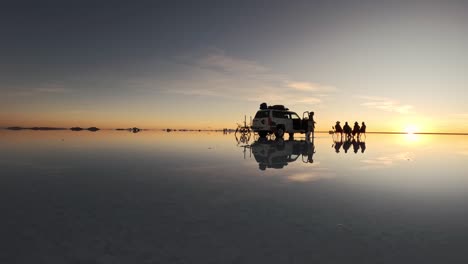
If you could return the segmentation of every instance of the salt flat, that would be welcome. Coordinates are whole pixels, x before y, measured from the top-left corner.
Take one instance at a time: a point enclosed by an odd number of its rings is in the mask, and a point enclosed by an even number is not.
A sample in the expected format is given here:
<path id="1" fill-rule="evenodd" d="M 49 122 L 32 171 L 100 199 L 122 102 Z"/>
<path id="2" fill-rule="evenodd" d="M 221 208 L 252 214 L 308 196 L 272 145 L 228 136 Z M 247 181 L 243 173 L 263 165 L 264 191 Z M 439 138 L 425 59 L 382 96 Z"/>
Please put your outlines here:
<path id="1" fill-rule="evenodd" d="M 119 131 L 80 132 L 64 131 L 5 131 L 0 132 L 0 169 L 1 246 L 0 261 L 4 263 L 465 263 L 468 259 L 464 249 L 468 242 L 467 175 L 468 141 L 466 136 L 399 135 L 368 135 L 362 143 L 338 146 L 329 134 L 316 134 L 312 144 L 300 138 L 290 141 L 258 140 L 252 137 L 248 142 L 237 142 L 234 134 L 215 132 L 174 132 L 146 131 L 136 134 Z"/>

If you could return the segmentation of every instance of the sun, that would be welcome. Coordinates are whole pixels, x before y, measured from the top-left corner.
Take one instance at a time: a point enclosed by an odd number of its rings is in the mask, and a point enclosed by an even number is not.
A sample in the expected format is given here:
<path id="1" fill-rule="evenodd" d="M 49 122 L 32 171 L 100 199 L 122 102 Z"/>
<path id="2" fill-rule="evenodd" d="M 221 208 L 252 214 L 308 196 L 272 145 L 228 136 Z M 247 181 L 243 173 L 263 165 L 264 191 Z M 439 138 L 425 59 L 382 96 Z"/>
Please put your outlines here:
<path id="1" fill-rule="evenodd" d="M 407 126 L 406 126 L 404 130 L 405 132 L 405 133 L 409 134 L 413 134 L 418 132 L 419 130 L 417 126 L 413 125 L 409 125 Z"/>

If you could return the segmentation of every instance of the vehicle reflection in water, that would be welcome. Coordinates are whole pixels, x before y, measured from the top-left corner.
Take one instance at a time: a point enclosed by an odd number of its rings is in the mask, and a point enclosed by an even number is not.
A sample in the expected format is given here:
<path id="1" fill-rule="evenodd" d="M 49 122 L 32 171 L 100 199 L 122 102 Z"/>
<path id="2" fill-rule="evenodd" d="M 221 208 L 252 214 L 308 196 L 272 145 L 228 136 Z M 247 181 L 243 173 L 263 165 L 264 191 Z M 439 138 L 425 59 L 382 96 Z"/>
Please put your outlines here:
<path id="1" fill-rule="evenodd" d="M 352 146 L 353 147 L 353 151 L 354 153 L 358 153 L 360 149 L 361 153 L 364 153 L 366 149 L 366 145 L 365 138 L 360 138 L 354 139 L 356 138 L 348 139 L 344 139 L 343 141 L 343 137 L 340 137 L 339 134 L 335 134 L 331 137 L 333 138 L 333 143 L 332 148 L 334 148 L 336 153 L 340 153 L 340 149 L 343 148 L 344 152 L 344 153 L 348 153 L 348 151 L 351 147 Z"/>
<path id="2" fill-rule="evenodd" d="M 297 161 L 299 158 L 305 163 L 313 163 L 313 156 L 315 153 L 315 146 L 312 142 L 301 140 L 270 140 L 261 138 L 250 145 L 251 151 L 259 165 L 259 170 L 265 170 L 268 168 L 281 169 L 288 165 L 288 163 Z"/>

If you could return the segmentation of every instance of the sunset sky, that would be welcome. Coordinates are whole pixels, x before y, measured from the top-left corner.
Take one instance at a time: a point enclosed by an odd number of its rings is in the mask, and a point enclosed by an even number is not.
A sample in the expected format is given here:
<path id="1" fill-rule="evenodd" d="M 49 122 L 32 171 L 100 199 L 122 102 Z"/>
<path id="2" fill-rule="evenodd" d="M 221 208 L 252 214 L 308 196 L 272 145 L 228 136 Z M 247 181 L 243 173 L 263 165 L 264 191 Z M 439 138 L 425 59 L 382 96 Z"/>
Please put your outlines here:
<path id="1" fill-rule="evenodd" d="M 62 1 L 20 1 L 3 4 L 0 9 L 0 126 L 76 126 L 164 128 L 235 128 L 245 115 L 253 116 L 262 102 L 285 105 L 300 114 L 307 110 L 315 111 L 318 130 L 329 130 L 336 121 L 365 121 L 369 131 L 405 131 L 409 129 L 427 132 L 468 132 L 468 1 L 182 1 Z"/>

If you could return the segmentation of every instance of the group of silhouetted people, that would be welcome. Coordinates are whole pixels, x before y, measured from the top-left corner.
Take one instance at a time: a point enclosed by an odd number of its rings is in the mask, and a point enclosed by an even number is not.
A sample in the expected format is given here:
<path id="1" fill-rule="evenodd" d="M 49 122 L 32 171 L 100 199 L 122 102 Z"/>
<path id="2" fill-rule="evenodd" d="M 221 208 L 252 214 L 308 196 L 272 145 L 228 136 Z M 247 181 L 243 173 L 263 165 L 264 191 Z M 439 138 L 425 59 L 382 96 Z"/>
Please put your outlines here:
<path id="1" fill-rule="evenodd" d="M 335 131 L 333 132 L 338 133 L 342 134 L 341 135 L 345 134 L 347 139 L 350 139 L 357 135 L 357 139 L 358 137 L 359 139 L 360 135 L 366 133 L 366 127 L 365 122 L 362 122 L 362 124 L 360 127 L 357 121 L 356 123 L 355 121 L 354 126 L 351 130 L 351 128 L 348 123 L 349 122 L 345 122 L 345 124 L 342 129 L 340 122 L 341 121 L 337 121 L 335 127 L 334 126 Z"/>

